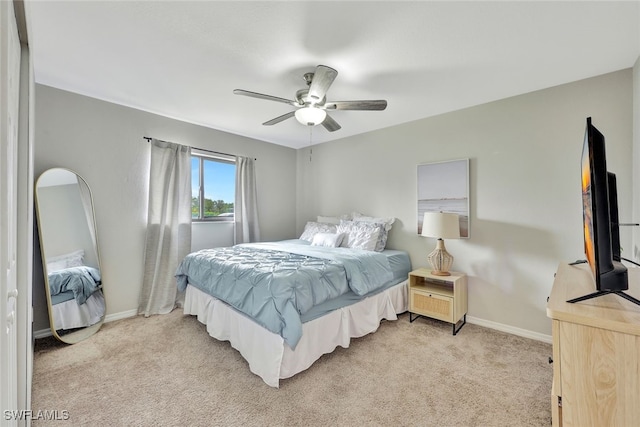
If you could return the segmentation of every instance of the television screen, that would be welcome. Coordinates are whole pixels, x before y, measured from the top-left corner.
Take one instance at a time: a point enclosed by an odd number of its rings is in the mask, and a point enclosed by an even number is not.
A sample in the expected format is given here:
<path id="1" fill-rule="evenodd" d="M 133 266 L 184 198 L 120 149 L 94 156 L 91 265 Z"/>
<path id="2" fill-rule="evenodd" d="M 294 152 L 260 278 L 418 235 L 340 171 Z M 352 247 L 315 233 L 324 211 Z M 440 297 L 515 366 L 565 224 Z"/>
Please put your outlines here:
<path id="1" fill-rule="evenodd" d="M 588 140 L 588 130 L 585 134 L 585 141 L 583 145 L 581 175 L 582 190 L 583 216 L 584 251 L 586 256 L 587 262 L 591 268 L 593 276 L 596 277 L 597 273 L 596 262 L 596 250 L 593 217 L 593 210 L 591 185 L 590 146 Z"/>

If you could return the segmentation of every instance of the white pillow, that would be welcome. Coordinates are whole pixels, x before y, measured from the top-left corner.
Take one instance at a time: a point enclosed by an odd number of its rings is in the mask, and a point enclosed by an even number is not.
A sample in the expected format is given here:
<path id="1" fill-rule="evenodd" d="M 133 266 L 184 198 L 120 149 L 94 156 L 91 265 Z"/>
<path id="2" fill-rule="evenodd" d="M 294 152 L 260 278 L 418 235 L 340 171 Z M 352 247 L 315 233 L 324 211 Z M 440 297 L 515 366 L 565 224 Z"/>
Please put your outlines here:
<path id="1" fill-rule="evenodd" d="M 391 229 L 392 225 L 395 220 L 396 219 L 392 217 L 388 218 L 380 218 L 365 216 L 359 213 L 355 212 L 353 214 L 354 218 L 353 221 L 360 222 L 364 222 L 380 224 L 383 228 L 380 233 L 376 246 L 375 250 L 379 252 L 385 249 L 388 237 L 388 233 Z"/>
<path id="2" fill-rule="evenodd" d="M 66 254 L 54 257 L 47 258 L 47 273 L 51 273 L 57 271 L 67 268 L 83 266 L 84 250 L 78 250 L 71 253 Z"/>
<path id="3" fill-rule="evenodd" d="M 360 249 L 374 251 L 379 237 L 380 231 L 383 227 L 378 224 L 363 222 L 345 221 L 343 220 L 337 227 L 337 232 L 346 234 L 342 241 L 341 246 L 356 249 Z"/>
<path id="4" fill-rule="evenodd" d="M 386 229 L 384 224 L 376 222 L 372 222 L 362 221 L 363 222 L 356 221 L 352 221 L 355 223 L 365 224 L 369 224 L 377 227 L 380 231 L 378 234 L 378 239 L 376 242 L 376 246 L 373 250 L 377 252 L 382 252 L 387 245 L 387 239 L 390 233 Z"/>
<path id="5" fill-rule="evenodd" d="M 338 247 L 339 247 L 344 237 L 344 233 L 317 233 L 313 238 L 311 246 Z"/>
<path id="6" fill-rule="evenodd" d="M 309 221 L 305 226 L 305 229 L 299 239 L 304 240 L 311 242 L 314 236 L 318 233 L 336 233 L 336 224 L 330 224 L 314 222 Z"/>

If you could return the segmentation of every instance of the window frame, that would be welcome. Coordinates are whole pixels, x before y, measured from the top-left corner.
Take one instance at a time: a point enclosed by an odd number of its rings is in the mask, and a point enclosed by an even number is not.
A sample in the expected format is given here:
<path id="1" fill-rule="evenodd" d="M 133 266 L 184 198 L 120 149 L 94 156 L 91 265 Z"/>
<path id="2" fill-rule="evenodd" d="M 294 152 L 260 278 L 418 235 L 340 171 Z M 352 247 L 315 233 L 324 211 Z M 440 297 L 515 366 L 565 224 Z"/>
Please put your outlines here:
<path id="1" fill-rule="evenodd" d="M 235 222 L 235 215 L 223 217 L 218 216 L 208 217 L 203 217 L 205 200 L 204 175 L 204 161 L 214 161 L 214 162 L 230 164 L 236 167 L 236 160 L 234 156 L 225 156 L 221 154 L 214 154 L 198 150 L 192 149 L 191 158 L 197 158 L 199 163 L 199 184 L 198 188 L 199 208 L 199 218 L 192 218 L 192 222 Z M 235 187 L 234 189 L 234 214 L 235 212 Z"/>

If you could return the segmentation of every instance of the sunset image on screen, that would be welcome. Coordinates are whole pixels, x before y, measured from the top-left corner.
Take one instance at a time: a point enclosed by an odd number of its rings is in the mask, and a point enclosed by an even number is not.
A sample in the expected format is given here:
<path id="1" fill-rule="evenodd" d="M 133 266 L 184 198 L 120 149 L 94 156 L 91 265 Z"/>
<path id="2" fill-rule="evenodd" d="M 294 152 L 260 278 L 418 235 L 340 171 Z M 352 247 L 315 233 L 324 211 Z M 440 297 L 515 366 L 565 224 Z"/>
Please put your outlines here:
<path id="1" fill-rule="evenodd" d="M 588 152 L 585 152 L 582 157 L 582 178 L 581 176 L 583 209 L 585 252 L 588 262 L 594 274 L 596 273 L 595 268 L 595 250 L 592 220 L 592 212 L 591 183 L 589 159 Z M 585 151 L 589 149 L 585 147 Z"/>

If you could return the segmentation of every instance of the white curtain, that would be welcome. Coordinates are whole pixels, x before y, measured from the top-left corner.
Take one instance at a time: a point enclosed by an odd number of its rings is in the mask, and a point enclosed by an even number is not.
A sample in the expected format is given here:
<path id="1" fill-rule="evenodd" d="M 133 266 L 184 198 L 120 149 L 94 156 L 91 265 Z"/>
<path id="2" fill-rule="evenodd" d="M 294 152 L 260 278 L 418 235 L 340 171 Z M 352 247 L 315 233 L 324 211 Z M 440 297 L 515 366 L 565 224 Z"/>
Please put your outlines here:
<path id="1" fill-rule="evenodd" d="M 260 240 L 260 236 L 257 205 L 255 170 L 255 164 L 254 159 L 246 157 L 236 156 L 236 184 L 234 210 L 235 224 L 235 244 L 255 242 Z"/>
<path id="2" fill-rule="evenodd" d="M 173 310 L 179 297 L 174 275 L 180 261 L 190 252 L 191 246 L 191 148 L 173 143 L 151 139 L 148 221 L 146 236 L 144 275 L 138 313 L 148 316 L 155 314 L 166 314 Z"/>

